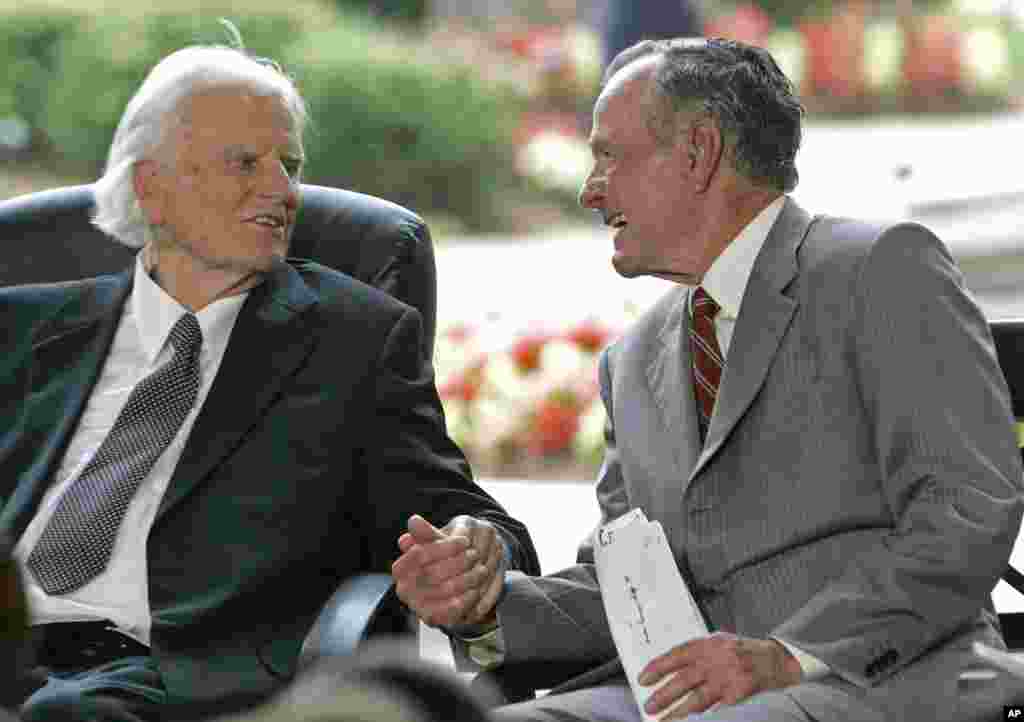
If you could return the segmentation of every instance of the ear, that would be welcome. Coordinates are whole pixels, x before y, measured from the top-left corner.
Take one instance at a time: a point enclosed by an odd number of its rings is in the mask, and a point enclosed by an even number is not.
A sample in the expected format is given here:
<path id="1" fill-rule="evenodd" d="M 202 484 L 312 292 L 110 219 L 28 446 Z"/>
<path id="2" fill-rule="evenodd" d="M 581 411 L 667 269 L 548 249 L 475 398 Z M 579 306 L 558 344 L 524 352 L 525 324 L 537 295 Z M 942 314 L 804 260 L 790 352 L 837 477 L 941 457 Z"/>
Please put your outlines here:
<path id="1" fill-rule="evenodd" d="M 162 180 L 159 163 L 154 160 L 141 160 L 134 163 L 132 181 L 135 194 L 144 215 L 153 226 L 160 226 L 163 222 L 163 217 L 161 184 Z"/>
<path id="2" fill-rule="evenodd" d="M 706 191 L 720 168 L 724 146 L 722 135 L 716 124 L 710 119 L 696 121 L 688 129 L 686 139 L 694 189 L 698 193 Z"/>

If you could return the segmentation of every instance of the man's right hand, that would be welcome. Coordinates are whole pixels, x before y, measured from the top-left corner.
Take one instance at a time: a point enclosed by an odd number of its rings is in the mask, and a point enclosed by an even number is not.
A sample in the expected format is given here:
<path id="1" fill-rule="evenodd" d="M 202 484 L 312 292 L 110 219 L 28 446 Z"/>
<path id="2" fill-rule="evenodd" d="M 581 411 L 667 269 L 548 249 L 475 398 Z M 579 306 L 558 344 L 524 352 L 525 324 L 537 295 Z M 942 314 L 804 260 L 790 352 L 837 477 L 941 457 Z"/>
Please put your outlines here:
<path id="1" fill-rule="evenodd" d="M 500 590 L 504 575 L 504 544 L 488 522 L 459 516 L 442 530 L 435 527 L 421 517 L 415 515 L 409 519 L 408 531 L 399 538 L 398 543 L 403 555 L 391 565 L 398 597 L 428 625 L 448 627 L 494 623 L 495 618 L 496 588 Z"/>

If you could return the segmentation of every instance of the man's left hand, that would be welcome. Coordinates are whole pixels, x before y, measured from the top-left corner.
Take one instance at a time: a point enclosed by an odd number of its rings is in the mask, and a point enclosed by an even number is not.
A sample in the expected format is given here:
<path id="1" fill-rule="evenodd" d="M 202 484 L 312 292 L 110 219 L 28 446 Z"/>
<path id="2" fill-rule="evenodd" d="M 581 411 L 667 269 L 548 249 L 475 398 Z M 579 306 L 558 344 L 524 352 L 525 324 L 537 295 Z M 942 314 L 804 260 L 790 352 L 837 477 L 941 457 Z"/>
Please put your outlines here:
<path id="1" fill-rule="evenodd" d="M 665 719 L 682 719 L 691 714 L 701 712 L 717 704 L 734 704 L 762 691 L 784 687 L 798 683 L 802 677 L 802 671 L 798 661 L 778 641 L 747 638 L 725 633 L 717 633 L 680 645 L 650 662 L 640 674 L 639 682 L 646 686 L 656 685 L 667 676 L 672 675 L 647 701 L 645 708 L 649 714 L 658 714 L 678 704 Z"/>

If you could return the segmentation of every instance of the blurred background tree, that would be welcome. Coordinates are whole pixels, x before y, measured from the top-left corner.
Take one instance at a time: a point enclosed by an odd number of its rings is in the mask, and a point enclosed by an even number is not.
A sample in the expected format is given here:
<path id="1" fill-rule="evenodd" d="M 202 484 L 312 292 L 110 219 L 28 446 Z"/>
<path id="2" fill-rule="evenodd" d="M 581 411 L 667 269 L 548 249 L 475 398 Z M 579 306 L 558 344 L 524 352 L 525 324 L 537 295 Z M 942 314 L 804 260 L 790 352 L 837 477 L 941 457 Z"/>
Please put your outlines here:
<path id="1" fill-rule="evenodd" d="M 637 0 L 295 0 L 285 5 L 267 0 L 158 0 L 130 7 L 110 0 L 0 0 L 0 60 L 7 70 L 0 78 L 0 160 L 23 175 L 30 169 L 66 180 L 91 180 L 100 172 L 119 113 L 147 70 L 161 55 L 190 42 L 226 42 L 217 17 L 233 18 L 253 52 L 281 60 L 304 89 L 315 121 L 309 139 L 308 182 L 347 186 L 406 204 L 438 226 L 438 235 L 527 231 L 576 220 L 575 191 L 591 160 L 585 138 L 603 64 L 602 32 L 620 13 L 638 9 Z M 993 9 L 975 10 L 977 2 L 936 0 L 651 0 L 651 8 L 678 1 L 694 8 L 695 27 L 677 30 L 733 37 L 768 47 L 796 82 L 812 115 L 866 115 L 875 113 L 997 111 L 1015 107 L 1024 63 L 1024 38 L 1019 19 Z"/>

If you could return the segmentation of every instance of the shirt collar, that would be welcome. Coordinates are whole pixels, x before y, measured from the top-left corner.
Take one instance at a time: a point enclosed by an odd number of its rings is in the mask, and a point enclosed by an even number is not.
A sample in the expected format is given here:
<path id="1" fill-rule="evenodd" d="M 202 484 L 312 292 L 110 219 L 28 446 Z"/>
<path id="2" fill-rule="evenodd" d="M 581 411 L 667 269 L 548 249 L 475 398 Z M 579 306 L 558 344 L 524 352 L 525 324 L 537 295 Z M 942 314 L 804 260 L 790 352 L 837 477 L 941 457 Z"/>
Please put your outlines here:
<path id="1" fill-rule="evenodd" d="M 142 253 L 136 257 L 133 290 L 129 301 L 144 354 L 149 363 L 154 363 L 159 355 L 174 324 L 189 310 L 164 291 L 147 272 Z M 203 351 L 214 350 L 226 344 L 231 330 L 248 293 L 247 292 L 214 301 L 195 314 L 203 334 Z"/>
<path id="2" fill-rule="evenodd" d="M 705 275 L 701 284 L 721 308 L 717 318 L 732 319 L 737 318 L 747 283 L 752 272 L 755 261 L 782 209 L 785 201 L 785 196 L 780 196 L 761 211 L 736 237 L 713 263 Z"/>

